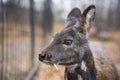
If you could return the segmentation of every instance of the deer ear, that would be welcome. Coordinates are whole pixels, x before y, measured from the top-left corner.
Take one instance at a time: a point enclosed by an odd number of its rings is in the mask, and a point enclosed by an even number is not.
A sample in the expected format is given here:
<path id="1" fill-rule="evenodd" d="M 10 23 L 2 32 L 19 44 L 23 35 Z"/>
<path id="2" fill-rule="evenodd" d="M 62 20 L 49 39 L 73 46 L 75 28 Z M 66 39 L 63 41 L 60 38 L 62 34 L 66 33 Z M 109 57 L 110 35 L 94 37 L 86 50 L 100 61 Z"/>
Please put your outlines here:
<path id="1" fill-rule="evenodd" d="M 82 15 L 82 25 L 84 26 L 82 26 L 85 31 L 87 31 L 85 30 L 89 31 L 93 24 L 95 17 L 95 6 L 94 5 L 90 5 L 89 7 L 85 9 Z"/>
<path id="2" fill-rule="evenodd" d="M 79 8 L 75 8 L 73 9 L 72 9 L 70 13 L 69 13 L 67 18 L 72 17 L 80 18 L 79 17 L 81 16 L 81 12 Z"/>

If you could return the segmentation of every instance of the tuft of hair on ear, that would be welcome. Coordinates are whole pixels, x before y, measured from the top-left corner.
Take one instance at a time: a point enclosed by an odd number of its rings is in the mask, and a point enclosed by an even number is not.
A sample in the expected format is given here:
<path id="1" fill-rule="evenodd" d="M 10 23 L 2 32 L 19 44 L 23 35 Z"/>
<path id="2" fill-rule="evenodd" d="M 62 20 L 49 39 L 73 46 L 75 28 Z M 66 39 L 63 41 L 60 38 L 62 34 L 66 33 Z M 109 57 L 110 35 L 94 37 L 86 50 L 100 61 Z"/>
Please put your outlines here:
<path id="1" fill-rule="evenodd" d="M 70 13 L 69 13 L 67 18 L 72 17 L 80 18 L 79 17 L 81 16 L 81 12 L 79 8 L 73 8 Z"/>

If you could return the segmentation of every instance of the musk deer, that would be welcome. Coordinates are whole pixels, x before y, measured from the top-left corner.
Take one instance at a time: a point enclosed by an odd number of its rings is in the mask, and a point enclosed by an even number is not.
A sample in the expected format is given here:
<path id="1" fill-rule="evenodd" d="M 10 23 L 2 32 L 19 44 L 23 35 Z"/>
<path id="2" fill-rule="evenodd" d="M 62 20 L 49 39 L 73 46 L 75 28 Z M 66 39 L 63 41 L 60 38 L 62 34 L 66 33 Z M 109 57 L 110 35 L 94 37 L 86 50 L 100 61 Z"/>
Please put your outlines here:
<path id="1" fill-rule="evenodd" d="M 81 13 L 80 9 L 76 8 L 73 9 L 69 14 L 67 18 L 66 25 L 66 27 L 55 35 L 53 40 L 51 44 L 39 54 L 39 60 L 45 63 L 51 64 L 53 65 L 55 64 L 60 65 L 64 65 L 65 67 L 65 80 L 119 80 L 118 78 L 118 74 L 110 58 L 102 46 L 101 43 L 93 42 L 89 43 L 88 40 L 88 33 L 94 21 L 95 15 L 95 6 L 93 5 L 91 5 L 82 12 L 84 13 Z"/>

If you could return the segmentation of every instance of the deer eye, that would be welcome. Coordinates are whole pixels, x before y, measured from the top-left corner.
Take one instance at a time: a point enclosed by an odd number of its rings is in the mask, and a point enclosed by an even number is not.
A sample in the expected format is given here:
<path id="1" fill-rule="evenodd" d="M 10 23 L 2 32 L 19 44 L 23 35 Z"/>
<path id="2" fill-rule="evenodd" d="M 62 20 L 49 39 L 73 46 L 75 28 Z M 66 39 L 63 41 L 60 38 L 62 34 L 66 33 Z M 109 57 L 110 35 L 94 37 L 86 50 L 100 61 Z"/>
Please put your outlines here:
<path id="1" fill-rule="evenodd" d="M 72 40 L 65 40 L 63 44 L 67 45 L 71 45 L 72 44 Z"/>

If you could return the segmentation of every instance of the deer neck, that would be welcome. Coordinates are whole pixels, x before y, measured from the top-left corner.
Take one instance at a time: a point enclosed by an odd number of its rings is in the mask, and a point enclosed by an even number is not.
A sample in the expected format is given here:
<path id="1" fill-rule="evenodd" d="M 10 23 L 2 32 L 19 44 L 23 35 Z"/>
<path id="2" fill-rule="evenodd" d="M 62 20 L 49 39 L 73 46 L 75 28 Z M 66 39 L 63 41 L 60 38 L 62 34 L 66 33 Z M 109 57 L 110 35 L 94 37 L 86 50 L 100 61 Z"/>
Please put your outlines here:
<path id="1" fill-rule="evenodd" d="M 67 66 L 65 70 L 65 80 L 96 80 L 96 71 L 93 58 L 91 51 L 89 51 L 91 50 L 87 51 L 83 57 L 83 58 L 80 63 L 77 63 L 73 65 Z"/>

